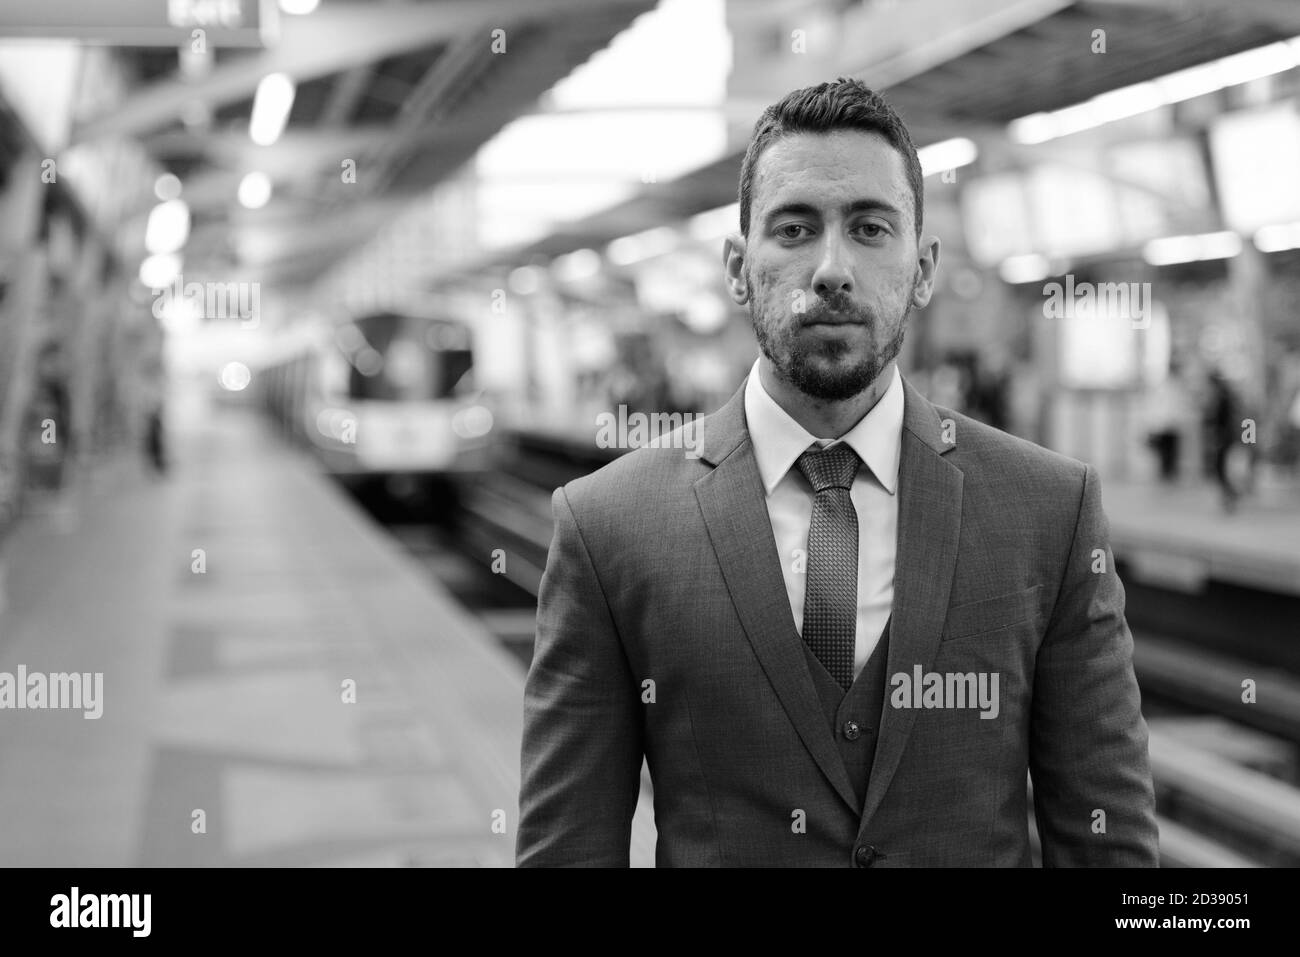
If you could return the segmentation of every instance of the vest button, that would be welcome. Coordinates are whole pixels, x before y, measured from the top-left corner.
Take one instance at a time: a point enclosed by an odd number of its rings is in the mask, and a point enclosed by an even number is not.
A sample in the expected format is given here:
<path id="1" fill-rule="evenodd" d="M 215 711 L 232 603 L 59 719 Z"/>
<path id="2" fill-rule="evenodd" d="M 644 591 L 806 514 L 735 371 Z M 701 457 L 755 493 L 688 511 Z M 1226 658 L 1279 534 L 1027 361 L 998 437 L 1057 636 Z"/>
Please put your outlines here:
<path id="1" fill-rule="evenodd" d="M 854 859 L 856 866 L 864 868 L 871 867 L 877 856 L 877 850 L 871 845 L 864 845 L 857 848 L 854 855 Z"/>
<path id="2" fill-rule="evenodd" d="M 844 724 L 843 731 L 844 737 L 851 741 L 857 740 L 861 733 L 860 726 L 854 721 L 849 721 Z"/>

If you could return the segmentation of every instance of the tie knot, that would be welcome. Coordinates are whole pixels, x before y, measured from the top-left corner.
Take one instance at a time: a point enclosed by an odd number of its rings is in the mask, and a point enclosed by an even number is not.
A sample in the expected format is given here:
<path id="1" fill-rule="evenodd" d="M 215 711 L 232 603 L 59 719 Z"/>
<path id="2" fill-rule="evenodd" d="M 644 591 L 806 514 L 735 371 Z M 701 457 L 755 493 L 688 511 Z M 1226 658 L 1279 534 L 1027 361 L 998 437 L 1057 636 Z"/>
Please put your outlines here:
<path id="1" fill-rule="evenodd" d="M 846 444 L 842 443 L 818 452 L 810 449 L 802 454 L 797 461 L 797 466 L 809 481 L 816 493 L 831 488 L 850 489 L 860 463 L 860 459 L 852 448 Z"/>

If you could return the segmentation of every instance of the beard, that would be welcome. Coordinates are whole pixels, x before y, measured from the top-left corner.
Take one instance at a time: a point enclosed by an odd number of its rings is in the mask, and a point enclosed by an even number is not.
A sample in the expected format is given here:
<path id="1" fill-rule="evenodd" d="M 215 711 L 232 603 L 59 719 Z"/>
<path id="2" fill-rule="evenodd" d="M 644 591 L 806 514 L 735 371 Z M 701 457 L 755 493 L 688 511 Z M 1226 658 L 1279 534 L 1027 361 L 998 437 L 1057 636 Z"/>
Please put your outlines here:
<path id="1" fill-rule="evenodd" d="M 842 401 L 858 395 L 870 386 L 901 351 L 911 307 L 909 298 L 895 322 L 884 326 L 895 330 L 884 344 L 851 362 L 844 361 L 853 347 L 845 339 L 800 337 L 796 334 L 802 326 L 820 321 L 854 322 L 865 325 L 874 344 L 883 323 L 868 309 L 855 305 L 846 294 L 838 293 L 830 297 L 817 299 L 814 305 L 794 318 L 798 321 L 785 326 L 778 317 L 766 315 L 757 295 L 750 298 L 751 321 L 761 351 L 770 361 L 777 376 L 812 398 L 824 401 Z"/>

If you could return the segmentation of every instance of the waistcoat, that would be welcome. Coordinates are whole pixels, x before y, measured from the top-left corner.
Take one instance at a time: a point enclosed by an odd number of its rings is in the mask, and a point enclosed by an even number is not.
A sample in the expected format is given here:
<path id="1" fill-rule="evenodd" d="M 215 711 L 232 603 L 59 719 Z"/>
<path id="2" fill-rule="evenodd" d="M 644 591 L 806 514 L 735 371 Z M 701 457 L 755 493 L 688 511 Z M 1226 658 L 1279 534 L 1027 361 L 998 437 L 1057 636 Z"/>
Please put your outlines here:
<path id="1" fill-rule="evenodd" d="M 863 807 L 878 739 L 886 696 L 886 675 L 891 618 L 885 624 L 881 637 L 871 655 L 847 693 L 831 676 L 804 642 L 804 651 L 819 697 L 827 729 L 834 739 L 857 798 L 859 810 Z"/>

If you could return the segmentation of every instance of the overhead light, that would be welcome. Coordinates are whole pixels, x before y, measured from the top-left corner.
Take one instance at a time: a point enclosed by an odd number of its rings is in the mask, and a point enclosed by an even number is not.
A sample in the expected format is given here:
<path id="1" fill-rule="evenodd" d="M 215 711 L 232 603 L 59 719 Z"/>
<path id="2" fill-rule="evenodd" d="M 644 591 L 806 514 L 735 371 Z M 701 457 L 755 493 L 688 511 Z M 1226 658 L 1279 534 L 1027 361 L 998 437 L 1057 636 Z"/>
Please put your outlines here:
<path id="1" fill-rule="evenodd" d="M 555 276 L 559 279 L 567 281 L 579 281 L 591 278 L 599 274 L 601 267 L 601 257 L 597 252 L 591 249 L 581 249 L 559 257 L 551 263 L 551 268 Z"/>
<path id="2" fill-rule="evenodd" d="M 187 80 L 194 80 L 210 75 L 214 61 L 212 50 L 206 47 L 196 49 L 192 44 L 182 44 L 179 49 L 179 61 L 180 75 Z"/>
<path id="3" fill-rule="evenodd" d="M 145 287 L 155 290 L 165 289 L 180 275 L 182 266 L 182 257 L 176 253 L 161 253 L 148 256 L 142 263 L 139 270 L 139 279 Z"/>
<path id="4" fill-rule="evenodd" d="M 294 101 L 295 87 L 291 78 L 283 73 L 273 73 L 264 77 L 258 85 L 254 99 L 250 122 L 250 138 L 258 145 L 268 146 L 277 141 L 286 126 Z"/>
<path id="5" fill-rule="evenodd" d="M 1068 135 L 1236 85 L 1289 70 L 1300 65 L 1300 36 L 1285 42 L 1277 42 L 1161 76 L 1152 80 L 1103 93 L 1084 102 L 1053 111 L 1035 113 L 1012 121 L 1008 126 L 1008 134 L 1016 142 L 1029 145 Z"/>
<path id="6" fill-rule="evenodd" d="M 166 201 L 176 199 L 182 194 L 182 184 L 179 178 L 171 173 L 164 173 L 157 178 L 154 187 L 156 197 L 161 201 Z"/>
<path id="7" fill-rule="evenodd" d="M 349 322 L 341 325 L 335 331 L 335 341 L 341 351 L 349 354 L 369 345 L 364 335 L 355 324 Z"/>
<path id="8" fill-rule="evenodd" d="M 1148 264 L 1158 266 L 1198 261 L 1231 258 L 1241 252 L 1242 244 L 1240 236 L 1234 232 L 1224 231 L 1212 233 L 1166 237 L 1149 241 L 1143 248 L 1143 258 Z"/>
<path id="9" fill-rule="evenodd" d="M 218 378 L 219 383 L 224 389 L 234 392 L 243 391 L 250 383 L 252 378 L 250 369 L 243 363 L 236 361 L 225 363 L 220 372 Z"/>
<path id="10" fill-rule="evenodd" d="M 152 254 L 177 252 L 183 247 L 189 235 L 191 219 L 188 205 L 181 199 L 172 199 L 155 205 L 149 215 L 146 228 L 145 245 L 148 252 Z"/>
<path id="11" fill-rule="evenodd" d="M 1259 229 L 1255 234 L 1253 240 L 1255 246 L 1262 252 L 1268 253 L 1300 248 L 1300 222 L 1266 226 Z"/>
<path id="12" fill-rule="evenodd" d="M 958 137 L 939 142 L 925 147 L 917 151 L 923 175 L 927 177 L 936 173 L 952 170 L 972 163 L 978 157 L 978 149 L 972 140 L 962 137 Z"/>
<path id="13" fill-rule="evenodd" d="M 305 15 L 314 11 L 319 6 L 319 0 L 279 0 L 279 7 L 282 12 L 292 15 Z"/>
<path id="14" fill-rule="evenodd" d="M 187 335 L 199 329 L 203 321 L 203 307 L 193 298 L 186 296 L 167 295 L 161 303 L 155 306 L 155 313 L 163 330 L 172 335 Z"/>
<path id="15" fill-rule="evenodd" d="M 999 276 L 1009 284 L 1021 284 L 1041 281 L 1052 275 L 1050 260 L 1045 256 L 1035 253 L 1009 257 L 999 265 Z"/>
<path id="16" fill-rule="evenodd" d="M 519 295 L 530 295 L 540 289 L 540 268 L 535 266 L 521 266 L 511 271 L 507 279 L 509 290 Z"/>
<path id="17" fill-rule="evenodd" d="M 493 417 L 490 410 L 483 406 L 475 405 L 457 411 L 452 418 L 452 429 L 460 437 L 470 439 L 480 437 L 489 433 L 493 424 Z"/>
<path id="18" fill-rule="evenodd" d="M 677 244 L 678 238 L 674 230 L 669 227 L 663 226 L 619 238 L 611 242 L 607 248 L 607 254 L 610 261 L 618 265 L 628 265 L 664 254 L 672 250 Z"/>
<path id="19" fill-rule="evenodd" d="M 366 345 L 349 359 L 356 369 L 364 376 L 371 377 L 378 375 L 385 365 L 384 358 L 378 351 Z"/>
<path id="20" fill-rule="evenodd" d="M 739 231 L 739 203 L 735 202 L 706 211 L 690 218 L 687 224 L 687 231 L 692 239 L 703 242 L 724 237 L 730 233 Z"/>
<path id="21" fill-rule="evenodd" d="M 718 295 L 702 291 L 688 298 L 681 314 L 684 324 L 694 332 L 701 335 L 711 335 L 721 330 L 727 323 L 729 310 L 726 302 Z"/>
<path id="22" fill-rule="evenodd" d="M 272 192 L 272 182 L 265 172 L 253 171 L 243 177 L 238 188 L 238 199 L 241 205 L 249 209 L 259 209 L 265 206 L 269 200 Z"/>

